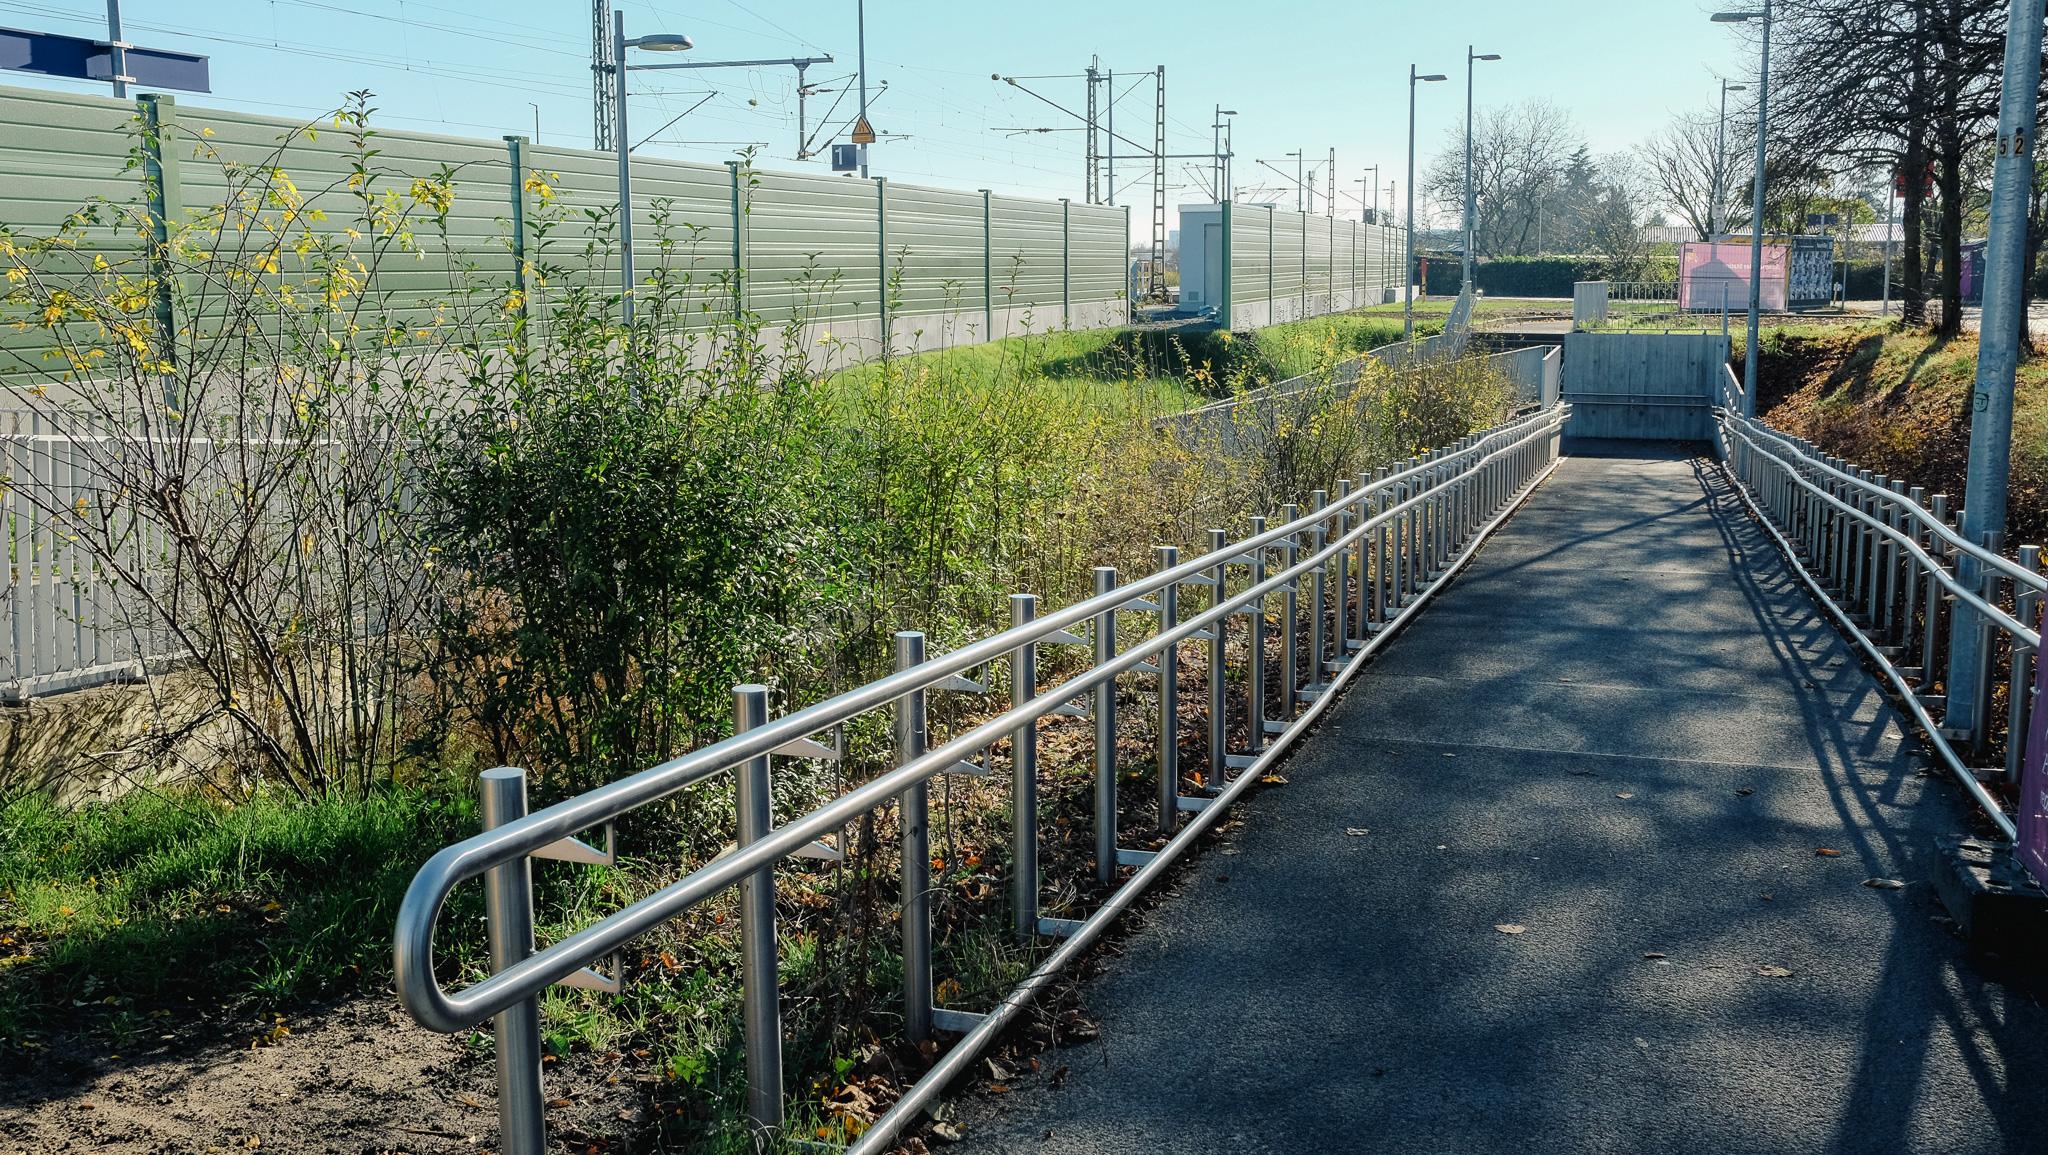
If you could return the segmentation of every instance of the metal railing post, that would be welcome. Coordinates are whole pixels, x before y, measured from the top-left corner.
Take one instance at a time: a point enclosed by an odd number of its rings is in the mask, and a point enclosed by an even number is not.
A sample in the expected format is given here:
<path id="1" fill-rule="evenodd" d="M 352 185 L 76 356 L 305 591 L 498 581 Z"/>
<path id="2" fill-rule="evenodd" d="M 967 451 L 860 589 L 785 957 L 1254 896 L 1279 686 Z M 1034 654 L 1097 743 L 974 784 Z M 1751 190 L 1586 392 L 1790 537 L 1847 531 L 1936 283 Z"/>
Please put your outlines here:
<path id="1" fill-rule="evenodd" d="M 755 1127 L 765 1131 L 778 1131 L 783 1123 L 783 1083 L 773 867 L 765 867 L 740 882 L 740 929 L 742 946 L 743 1014 L 748 1113 Z M 769 755 L 764 754 L 735 767 L 737 791 L 737 846 L 744 848 L 768 835 L 772 826 L 772 791 Z M 769 688 L 749 683 L 733 689 L 735 734 L 756 728 L 768 722 Z"/>
<path id="2" fill-rule="evenodd" d="M 1970 703 L 1971 727 L 1970 744 L 1980 751 L 1988 750 L 1991 735 L 1989 725 L 1995 661 L 1995 626 L 1988 616 L 1972 610 L 1965 617 L 1974 636 L 1977 674 Z M 1996 570 L 1971 560 L 1976 575 L 1975 592 L 1986 602 L 1996 604 L 1997 585 L 2002 580 Z M 1989 553 L 1997 554 L 2003 547 L 2003 533 L 1995 531 L 1986 532 L 1978 544 Z"/>
<path id="3" fill-rule="evenodd" d="M 1347 656 L 1349 641 L 1347 612 L 1350 587 L 1349 574 L 1349 551 L 1340 549 L 1335 559 L 1335 595 L 1332 629 L 1334 655 L 1331 662 L 1340 667 Z M 1349 525 L 1350 498 L 1354 484 L 1349 478 L 1338 481 L 1338 499 L 1334 530 L 1335 539 L 1340 539 Z"/>
<path id="4" fill-rule="evenodd" d="M 1037 930 L 1039 882 L 1037 794 L 1037 721 L 1021 724 L 1012 734 L 1012 805 L 1013 809 L 1011 898 L 1013 909 L 1013 930 L 1020 939 L 1030 939 Z M 1013 707 L 1024 705 L 1036 694 L 1036 643 L 1027 642 L 1012 652 L 1010 675 Z M 1038 597 L 1020 592 L 1010 596 L 1012 627 L 1025 626 L 1036 618 Z"/>
<path id="5" fill-rule="evenodd" d="M 1204 785 L 1212 789 L 1221 789 L 1225 783 L 1227 764 L 1227 680 L 1226 659 L 1227 617 L 1215 622 L 1210 628 L 1208 675 L 1208 740 L 1209 766 Z M 1213 594 L 1212 606 L 1221 606 L 1226 598 L 1228 567 L 1221 554 L 1227 544 L 1227 533 L 1221 528 L 1212 528 L 1208 531 L 1210 551 L 1220 559 L 1210 572 Z"/>
<path id="6" fill-rule="evenodd" d="M 528 998 L 494 1016 L 500 1134 L 499 1149 L 507 1155 L 543 1155 L 546 1145 L 541 1082 L 542 1050 L 537 999 Z M 534 940 L 530 858 L 521 857 L 490 869 L 485 876 L 486 921 L 492 970 L 499 973 L 533 953 Z M 482 827 L 488 831 L 525 817 L 527 810 L 525 769 L 500 766 L 482 773 L 479 782 Z"/>
<path id="7" fill-rule="evenodd" d="M 1897 610 L 1901 565 L 1906 552 L 1888 536 L 1883 546 L 1885 555 L 1882 597 L 1883 608 L 1881 625 L 1887 644 L 1896 644 L 1901 637 L 1897 624 Z M 1888 486 L 1895 498 L 1885 503 L 1887 525 L 1894 531 L 1903 531 L 1902 503 L 1906 493 L 1906 485 L 1902 479 L 1892 479 Z"/>
<path id="8" fill-rule="evenodd" d="M 901 912 L 906 1036 L 913 1042 L 928 1040 L 933 1034 L 933 986 L 930 899 L 929 785 L 921 781 L 901 794 Z M 921 688 L 903 695 L 894 705 L 894 735 L 898 766 L 906 765 L 925 753 L 927 742 L 926 691 Z M 925 662 L 925 635 L 915 630 L 895 633 L 895 671 L 902 672 Z"/>
<path id="9" fill-rule="evenodd" d="M 1265 675 L 1264 611 L 1266 598 L 1247 606 L 1249 663 L 1247 672 L 1248 726 L 1247 752 L 1253 755 L 1259 754 L 1265 747 L 1266 708 Z M 1252 550 L 1250 557 L 1250 584 L 1255 587 L 1263 583 L 1266 577 L 1265 548 Z M 1250 519 L 1251 532 L 1254 539 L 1265 533 L 1266 518 L 1254 515 Z"/>
<path id="10" fill-rule="evenodd" d="M 1161 648 L 1154 662 L 1159 670 L 1158 705 L 1158 750 L 1157 823 L 1159 834 L 1170 834 L 1178 825 L 1178 799 L 1180 787 L 1177 687 L 1177 645 L 1169 644 Z M 1161 587 L 1156 596 L 1160 608 L 1159 630 L 1164 635 L 1178 624 L 1178 584 L 1170 582 Z M 1164 545 L 1154 548 L 1160 572 L 1170 571 L 1178 564 L 1178 550 L 1175 546 Z"/>
<path id="11" fill-rule="evenodd" d="M 2016 636 L 2011 641 L 2008 674 L 2008 708 L 2005 768 L 2007 781 L 2017 784 L 2020 778 L 2029 726 L 2035 651 Z M 2015 582 L 2014 616 L 2019 622 L 2039 628 L 2041 594 Z M 2030 573 L 2039 573 L 2041 549 L 2036 545 L 2023 545 L 2018 552 L 2018 563 Z"/>
<path id="12" fill-rule="evenodd" d="M 1116 742 L 1116 682 L 1110 678 L 1094 688 L 1094 757 L 1093 814 L 1096 849 L 1096 873 L 1099 882 L 1114 882 L 1117 867 Z M 1105 664 L 1116 657 L 1116 610 L 1102 611 L 1095 619 L 1094 658 L 1097 665 Z M 1095 595 L 1107 594 L 1117 587 L 1115 567 L 1099 566 L 1093 569 Z"/>
<path id="13" fill-rule="evenodd" d="M 1911 649 L 1916 638 L 1925 636 L 1924 628 L 1916 635 L 1915 621 L 1920 608 L 1919 603 L 1920 580 L 1917 568 L 1918 563 L 1911 551 L 1902 550 L 1904 603 L 1898 641 L 1902 648 Z M 1918 518 L 1902 514 L 1901 527 L 1910 540 L 1918 544 L 1921 538 Z M 1925 487 L 1915 486 L 1908 489 L 1907 500 L 1914 508 L 1926 508 Z M 1927 669 L 1922 665 L 1920 672 L 1920 682 L 1923 689 L 1929 681 Z"/>
<path id="14" fill-rule="evenodd" d="M 1298 699 L 1297 690 L 1299 685 L 1297 647 L 1300 577 L 1296 575 L 1288 580 L 1284 588 L 1281 658 L 1282 674 L 1280 721 L 1284 724 L 1293 720 Z M 1282 568 L 1291 571 L 1299 560 L 1299 532 L 1287 535 L 1282 546 Z M 1287 502 L 1282 508 L 1283 524 L 1291 524 L 1299 518 L 1299 505 Z"/>
<path id="15" fill-rule="evenodd" d="M 1313 572 L 1310 633 L 1309 692 L 1317 692 L 1325 683 L 1325 620 L 1327 612 L 1326 576 L 1328 565 L 1326 560 L 1316 565 Z M 1315 522 L 1310 528 L 1312 550 L 1321 553 L 1327 541 L 1327 516 Z M 1311 511 L 1320 514 L 1327 512 L 1328 492 L 1319 488 L 1311 493 Z"/>
<path id="16" fill-rule="evenodd" d="M 1925 594 L 1925 629 L 1922 648 L 1922 687 L 1931 687 L 1934 681 L 1945 598 L 1937 573 L 1943 566 L 1946 556 L 1940 537 L 1930 529 L 1927 549 L 1934 563 L 1927 574 Z M 1930 503 L 1930 511 L 1938 523 L 1947 524 L 1947 494 L 1933 494 Z M 1948 716 L 1944 701 L 1944 720 Z"/>
<path id="17" fill-rule="evenodd" d="M 1387 586 L 1391 570 L 1388 527 L 1383 523 L 1373 532 L 1372 597 L 1372 621 L 1375 628 L 1383 624 L 1388 616 Z M 1376 471 L 1376 484 L 1370 511 L 1375 515 L 1391 507 L 1392 489 L 1377 483 L 1383 482 L 1387 472 L 1386 466 Z"/>

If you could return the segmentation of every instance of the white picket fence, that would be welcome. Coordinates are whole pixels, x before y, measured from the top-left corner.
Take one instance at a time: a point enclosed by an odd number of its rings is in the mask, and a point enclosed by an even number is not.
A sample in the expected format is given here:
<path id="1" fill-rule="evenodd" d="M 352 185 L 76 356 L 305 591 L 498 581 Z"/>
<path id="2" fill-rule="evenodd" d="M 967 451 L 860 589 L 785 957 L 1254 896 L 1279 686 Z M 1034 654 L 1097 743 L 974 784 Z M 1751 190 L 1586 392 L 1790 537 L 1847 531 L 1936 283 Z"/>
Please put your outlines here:
<path id="1" fill-rule="evenodd" d="M 134 598 L 127 597 L 50 507 L 59 504 L 85 512 L 94 509 L 107 490 L 82 442 L 81 422 L 66 418 L 62 433 L 46 414 L 20 409 L 0 409 L 0 471 L 5 475 L 4 511 L 9 580 L 0 595 L 0 627 L 9 642 L 0 674 L 0 701 L 18 702 L 31 697 L 138 678 L 150 660 L 168 658 L 171 647 L 163 631 L 147 629 Z M 133 545 L 139 566 L 152 544 L 139 534 Z"/>

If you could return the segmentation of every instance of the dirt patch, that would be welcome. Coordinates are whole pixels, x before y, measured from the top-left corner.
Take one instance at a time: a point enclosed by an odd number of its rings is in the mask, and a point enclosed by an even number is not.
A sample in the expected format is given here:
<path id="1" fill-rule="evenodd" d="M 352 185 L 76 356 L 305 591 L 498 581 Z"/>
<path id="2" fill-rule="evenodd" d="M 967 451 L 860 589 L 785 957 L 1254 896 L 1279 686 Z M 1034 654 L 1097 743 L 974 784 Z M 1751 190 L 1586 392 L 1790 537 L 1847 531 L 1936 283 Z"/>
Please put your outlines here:
<path id="1" fill-rule="evenodd" d="M 1760 362 L 1760 416 L 1773 426 L 1813 442 L 1823 451 L 1865 468 L 1949 495 L 1952 511 L 1965 504 L 1970 412 L 1977 348 L 1974 334 L 1945 340 L 1922 331 L 1874 332 L 1866 330 L 1816 335 L 1786 335 L 1766 340 Z M 2022 364 L 2017 387 L 2007 539 L 2011 543 L 2048 541 L 2048 360 L 2037 357 Z"/>
<path id="2" fill-rule="evenodd" d="M 407 1019 L 388 993 L 303 1010 L 287 1019 L 242 1016 L 181 1025 L 169 1039 L 151 1035 L 124 1054 L 89 1036 L 57 1037 L 31 1053 L 0 1091 L 0 1155 L 90 1151 L 102 1155 L 151 1155 L 258 1150 L 325 1155 L 422 1155 L 495 1149 L 496 1100 L 489 1044 L 427 1032 Z M 648 1114 L 641 1104 L 639 1063 L 630 1055 L 583 1054 L 548 1063 L 549 1124 L 554 1139 L 576 1151 L 609 1151 Z M 204 1034 L 216 1041 L 195 1045 L 189 1041 Z"/>

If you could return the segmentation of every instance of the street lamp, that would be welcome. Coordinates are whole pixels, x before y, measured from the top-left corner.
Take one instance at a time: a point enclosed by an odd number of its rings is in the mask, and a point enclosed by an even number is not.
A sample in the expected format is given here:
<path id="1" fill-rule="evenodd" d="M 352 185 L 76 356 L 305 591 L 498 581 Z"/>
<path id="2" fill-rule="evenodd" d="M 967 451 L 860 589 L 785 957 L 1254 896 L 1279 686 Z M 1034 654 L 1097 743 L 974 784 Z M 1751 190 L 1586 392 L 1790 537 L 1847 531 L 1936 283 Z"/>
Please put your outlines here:
<path id="1" fill-rule="evenodd" d="M 1761 20 L 1762 35 L 1758 77 L 1758 90 L 1751 232 L 1750 282 L 1746 334 L 1743 410 L 1745 416 L 1754 416 L 1756 408 L 1762 245 L 1768 112 L 1768 73 L 1771 0 L 1765 0 L 1760 10 L 1717 12 L 1710 17 L 1714 23 L 1743 23 L 1753 20 Z"/>
<path id="2" fill-rule="evenodd" d="M 1285 157 L 1292 157 L 1297 160 L 1297 177 L 1295 183 L 1297 191 L 1297 213 L 1303 213 L 1303 194 L 1305 175 L 1304 166 L 1305 162 L 1303 150 L 1298 149 L 1281 154 Z"/>
<path id="3" fill-rule="evenodd" d="M 1720 82 L 1721 91 L 1719 119 L 1717 123 L 1717 148 L 1712 184 L 1712 199 L 1709 212 L 1708 229 L 1710 241 L 1724 231 L 1726 222 L 1721 218 L 1725 202 L 1725 145 L 1727 102 L 1727 93 L 1747 91 L 1747 86 L 1739 84 L 1731 85 L 1723 78 Z"/>
<path id="4" fill-rule="evenodd" d="M 1465 172 L 1464 235 L 1461 291 L 1470 292 L 1473 286 L 1472 253 L 1474 241 L 1476 209 L 1473 182 L 1473 80 L 1476 62 L 1502 60 L 1500 54 L 1477 54 L 1468 44 L 1468 72 L 1467 117 L 1465 135 Z"/>
<path id="5" fill-rule="evenodd" d="M 1408 195 L 1403 277 L 1404 293 L 1404 340 L 1413 340 L 1413 297 L 1415 268 L 1414 223 L 1414 194 L 1416 85 L 1420 82 L 1441 82 L 1448 78 L 1443 74 L 1419 75 L 1411 63 L 1407 172 Z"/>
<path id="6" fill-rule="evenodd" d="M 618 172 L 621 306 L 621 319 L 627 330 L 630 343 L 634 309 L 633 293 L 634 280 L 630 158 L 630 138 L 627 127 L 627 51 L 633 48 L 656 52 L 677 52 L 689 50 L 694 46 L 690 38 L 680 34 L 657 33 L 630 39 L 626 37 L 623 10 L 614 9 L 614 57 L 612 67 L 615 85 L 616 120 L 614 134 Z"/>

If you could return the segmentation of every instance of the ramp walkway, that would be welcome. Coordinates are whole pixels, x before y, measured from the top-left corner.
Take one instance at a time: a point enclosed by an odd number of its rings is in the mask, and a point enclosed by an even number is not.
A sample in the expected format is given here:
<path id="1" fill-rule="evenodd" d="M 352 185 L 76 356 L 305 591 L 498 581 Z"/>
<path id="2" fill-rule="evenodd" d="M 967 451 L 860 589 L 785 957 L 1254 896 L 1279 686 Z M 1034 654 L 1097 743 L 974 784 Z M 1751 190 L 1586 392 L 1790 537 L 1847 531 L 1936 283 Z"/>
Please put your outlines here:
<path id="1" fill-rule="evenodd" d="M 1289 785 L 1251 795 L 1238 822 L 1081 991 L 1100 1037 L 1050 1053 L 1005 1096 L 970 1096 L 955 1104 L 966 1151 L 1070 1153 L 1451 1152 L 1991 1152 L 2048 1150 L 2048 1100 L 2035 1085 L 2048 1057 L 2048 1014 L 2026 993 L 1990 980 L 1946 927 L 1929 885 L 1932 835 L 1968 828 L 1964 805 L 1903 734 L 1901 722 L 1710 461 L 1633 442 L 1627 459 L 1574 452 L 1417 621 L 1368 668 L 1286 767 Z"/>

